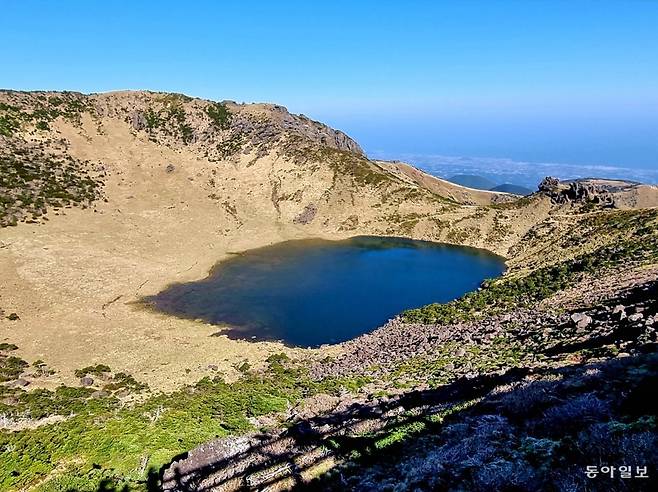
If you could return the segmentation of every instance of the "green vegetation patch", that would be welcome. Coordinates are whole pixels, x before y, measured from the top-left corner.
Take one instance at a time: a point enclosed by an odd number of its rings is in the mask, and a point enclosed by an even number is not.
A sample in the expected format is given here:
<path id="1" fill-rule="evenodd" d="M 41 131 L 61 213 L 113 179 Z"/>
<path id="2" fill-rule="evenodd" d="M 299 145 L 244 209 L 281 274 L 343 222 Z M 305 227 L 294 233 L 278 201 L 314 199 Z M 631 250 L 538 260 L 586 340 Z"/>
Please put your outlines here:
<path id="1" fill-rule="evenodd" d="M 138 381 L 131 375 L 121 372 L 114 375 L 108 384 L 107 384 L 102 388 L 106 391 L 119 391 L 124 390 L 130 392 L 140 392 L 148 389 L 148 385 Z"/>
<path id="2" fill-rule="evenodd" d="M 524 208 L 532 204 L 533 202 L 538 200 L 538 198 L 531 196 L 526 197 L 522 197 L 512 201 L 488 205 L 488 207 L 495 209 L 501 210 L 520 209 Z"/>
<path id="3" fill-rule="evenodd" d="M 102 183 L 99 173 L 94 170 L 91 163 L 78 161 L 69 156 L 58 156 L 46 153 L 37 147 L 21 147 L 9 145 L 0 150 L 0 227 L 14 225 L 21 221 L 36 221 L 43 217 L 49 209 L 70 206 L 80 206 L 85 208 L 102 196 Z"/>
<path id="4" fill-rule="evenodd" d="M 165 135 L 182 140 L 186 144 L 190 143 L 193 139 L 194 135 L 193 129 L 187 121 L 187 113 L 183 104 L 193 99 L 181 94 L 169 94 L 157 98 L 157 102 L 161 103 L 162 106 L 157 110 L 150 106 L 144 113 L 147 131 L 151 134 L 153 140 L 155 137 L 155 132 L 158 131 Z"/>
<path id="5" fill-rule="evenodd" d="M 0 354 L 0 383 L 17 379 L 29 365 L 27 362 L 18 357 Z"/>
<path id="6" fill-rule="evenodd" d="M 599 247 L 593 251 L 559 263 L 555 265 L 541 268 L 519 277 L 508 277 L 484 282 L 481 290 L 469 293 L 454 301 L 444 304 L 434 304 L 406 311 L 402 314 L 404 321 L 411 322 L 450 324 L 508 311 L 513 308 L 530 306 L 560 291 L 573 285 L 586 274 L 596 274 L 609 269 L 636 264 L 649 264 L 658 262 L 658 210 L 644 210 L 642 211 L 604 212 L 599 215 L 587 218 L 578 226 L 581 230 L 581 235 L 570 235 L 567 240 L 580 245 L 592 231 L 603 231 L 611 237 L 609 243 Z"/>
<path id="7" fill-rule="evenodd" d="M 206 112 L 208 116 L 215 126 L 221 130 L 225 130 L 229 128 L 232 120 L 232 115 L 224 103 L 212 102 L 206 108 Z"/>
<path id="8" fill-rule="evenodd" d="M 17 108 L 0 102 L 0 135 L 7 136 L 7 137 L 11 136 L 20 129 L 22 119 Z"/>
<path id="9" fill-rule="evenodd" d="M 220 159 L 224 159 L 229 157 L 235 154 L 240 150 L 247 139 L 245 134 L 241 132 L 236 132 L 227 137 L 217 144 L 217 149 Z"/>
<path id="10" fill-rule="evenodd" d="M 63 416 L 75 415 L 80 416 L 89 416 L 96 415 L 118 407 L 118 400 L 112 397 L 98 398 L 92 398 L 95 390 L 88 388 L 60 386 L 54 391 L 43 389 L 37 389 L 26 391 L 21 389 L 4 386 L 0 386 L 0 396 L 3 401 L 0 405 L 0 411 L 3 415 L 19 419 L 20 418 L 40 419 L 56 415 Z M 9 433 L 7 435 L 17 435 Z"/>
<path id="11" fill-rule="evenodd" d="M 399 233 L 408 236 L 412 236 L 414 229 L 423 217 L 423 216 L 417 213 L 411 213 L 403 215 L 397 213 L 387 216 L 387 223 L 391 225 L 386 232 L 391 233 Z"/>
<path id="12" fill-rule="evenodd" d="M 497 336 L 488 344 L 463 346 L 455 342 L 448 342 L 438 345 L 436 351 L 429 356 L 421 356 L 409 358 L 398 364 L 395 368 L 386 378 L 392 381 L 427 381 L 431 387 L 436 387 L 453 382 L 465 370 L 479 374 L 484 374 L 506 368 L 523 366 L 528 354 L 523 345 L 507 336 Z"/>
<path id="13" fill-rule="evenodd" d="M 51 122 L 60 117 L 76 124 L 80 124 L 82 113 L 90 111 L 91 107 L 84 95 L 69 92 L 64 92 L 50 97 L 43 96 L 30 101 L 28 105 L 24 105 L 5 103 L 0 103 L 0 135 L 11 137 L 25 125 L 33 125 L 39 130 L 49 130 Z"/>
<path id="14" fill-rule="evenodd" d="M 367 158 L 348 151 L 336 149 L 332 147 L 321 145 L 311 145 L 305 142 L 302 136 L 295 135 L 289 135 L 283 149 L 284 155 L 298 162 L 320 162 L 328 164 L 338 176 L 351 177 L 357 185 L 379 187 L 386 184 L 398 183 L 393 177 L 369 162 Z"/>
<path id="15" fill-rule="evenodd" d="M 80 378 L 86 376 L 95 376 L 100 377 L 108 374 L 112 372 L 109 366 L 102 364 L 98 364 L 94 366 L 88 366 L 84 368 L 80 369 L 74 371 L 75 376 Z"/>
<path id="16" fill-rule="evenodd" d="M 170 394 L 157 394 L 131 406 L 121 406 L 114 397 L 93 397 L 93 390 L 86 388 L 61 388 L 54 392 L 39 390 L 28 392 L 12 389 L 11 398 L 18 401 L 13 410 L 7 407 L 0 410 L 18 416 L 22 413 L 41 417 L 49 415 L 72 415 L 64 421 L 16 432 L 0 431 L 0 452 L 4 455 L 0 465 L 0 489 L 25 487 L 37 483 L 58 467 L 57 477 L 41 486 L 43 490 L 59 490 L 67 484 L 75 484 L 75 490 L 96 490 L 104 479 L 119 487 L 126 485 L 131 490 L 146 490 L 149 470 L 157 470 L 175 456 L 211 439 L 254 429 L 250 418 L 270 413 L 284 411 L 304 397 L 321 392 L 335 394 L 348 390 L 356 390 L 368 382 L 367 378 L 333 378 L 316 382 L 307 377 L 305 370 L 290 362 L 284 354 L 278 354 L 269 358 L 267 371 L 260 373 L 248 371 L 237 382 L 227 383 L 220 378 L 204 378 L 196 384 Z M 142 467 L 145 459 L 149 467 Z"/>

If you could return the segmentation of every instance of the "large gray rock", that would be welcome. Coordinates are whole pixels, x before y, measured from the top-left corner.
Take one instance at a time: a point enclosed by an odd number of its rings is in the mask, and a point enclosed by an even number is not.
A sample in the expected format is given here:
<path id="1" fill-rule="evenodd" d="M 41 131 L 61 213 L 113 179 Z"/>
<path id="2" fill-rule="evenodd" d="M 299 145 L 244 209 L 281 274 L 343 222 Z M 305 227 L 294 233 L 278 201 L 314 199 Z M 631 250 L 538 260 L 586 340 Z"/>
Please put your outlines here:
<path id="1" fill-rule="evenodd" d="M 132 114 L 130 118 L 131 124 L 134 129 L 139 131 L 145 129 L 147 126 L 147 122 L 145 116 L 142 112 L 137 111 Z"/>
<path id="2" fill-rule="evenodd" d="M 92 377 L 87 376 L 80 378 L 80 384 L 84 387 L 92 386 L 94 383 L 94 381 Z"/>
<path id="3" fill-rule="evenodd" d="M 570 317 L 575 326 L 580 329 L 586 328 L 588 326 L 592 323 L 592 318 L 584 313 L 574 313 Z"/>

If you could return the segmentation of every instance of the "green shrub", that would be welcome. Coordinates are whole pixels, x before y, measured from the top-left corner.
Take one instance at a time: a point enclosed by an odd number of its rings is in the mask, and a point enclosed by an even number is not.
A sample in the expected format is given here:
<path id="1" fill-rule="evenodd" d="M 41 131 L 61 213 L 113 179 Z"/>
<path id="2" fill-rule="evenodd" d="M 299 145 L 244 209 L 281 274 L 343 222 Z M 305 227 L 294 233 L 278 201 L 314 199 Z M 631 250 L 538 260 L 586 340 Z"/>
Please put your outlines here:
<path id="1" fill-rule="evenodd" d="M 107 391 L 111 391 L 126 390 L 132 392 L 140 392 L 148 389 L 148 385 L 144 383 L 139 382 L 132 376 L 123 372 L 119 372 L 113 376 L 112 381 L 105 385 L 103 389 Z"/>
<path id="2" fill-rule="evenodd" d="M 98 364 L 94 366 L 88 366 L 84 368 L 80 369 L 74 371 L 75 376 L 79 378 L 90 375 L 95 376 L 102 376 L 111 373 L 111 370 L 109 366 L 102 364 Z"/>
<path id="3" fill-rule="evenodd" d="M 7 136 L 11 136 L 20 128 L 20 124 L 18 120 L 9 115 L 0 115 L 0 135 Z"/>
<path id="4" fill-rule="evenodd" d="M 224 103 L 219 103 L 215 102 L 210 104 L 206 108 L 206 112 L 209 117 L 215 126 L 220 129 L 225 130 L 229 128 L 231 123 L 232 117 L 230 112 Z"/>
<path id="5" fill-rule="evenodd" d="M 0 355 L 0 383 L 17 379 L 29 365 L 26 361 L 14 356 L 10 356 Z"/>

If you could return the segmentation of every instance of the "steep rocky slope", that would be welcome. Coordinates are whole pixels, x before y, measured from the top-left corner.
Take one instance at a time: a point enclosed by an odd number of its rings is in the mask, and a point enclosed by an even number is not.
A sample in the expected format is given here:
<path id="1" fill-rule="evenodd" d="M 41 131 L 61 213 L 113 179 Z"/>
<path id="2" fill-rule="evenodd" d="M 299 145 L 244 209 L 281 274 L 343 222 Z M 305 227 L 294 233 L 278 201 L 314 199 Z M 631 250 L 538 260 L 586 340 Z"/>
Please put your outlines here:
<path id="1" fill-rule="evenodd" d="M 530 197 L 472 190 L 443 181 L 401 162 L 370 161 L 357 144 L 343 133 L 274 105 L 207 101 L 176 94 L 133 92 L 94 94 L 1 91 L 0 96 L 0 383 L 0 425 L 9 431 L 0 432 L 0 487 L 51 490 L 111 490 L 114 486 L 154 490 L 161 466 L 167 488 L 187 490 L 188 482 L 220 490 L 278 482 L 281 487 L 310 480 L 336 465 L 340 473 L 321 478 L 321 486 L 366 489 L 396 482 L 427 489 L 449 486 L 451 473 L 482 489 L 509 485 L 494 469 L 498 462 L 524 469 L 530 486 L 555 485 L 544 471 L 555 465 L 545 453 L 579 436 L 535 432 L 543 424 L 539 414 L 575 393 L 592 404 L 574 418 L 598 425 L 619 421 L 641 436 L 651 453 L 655 428 L 650 407 L 621 408 L 605 394 L 626 385 L 644 391 L 647 375 L 654 377 L 655 278 L 658 261 L 658 226 L 656 188 L 601 180 L 565 183 L 549 179 Z M 403 236 L 486 248 L 509 258 L 507 275 L 454 302 L 409 311 L 372 333 L 341 345 L 312 350 L 286 348 L 277 343 L 230 340 L 215 327 L 198 321 L 167 317 L 144 308 L 139 301 L 173 283 L 203 278 L 213 265 L 232 253 L 288 239 L 316 237 L 336 239 L 362 234 Z M 451 439 L 472 441 L 481 434 L 492 444 L 478 462 L 485 476 L 445 458 L 461 451 Z M 526 412 L 498 403 L 499 395 L 532 386 L 536 379 L 552 396 Z M 508 449 L 494 439 L 500 430 L 525 443 L 528 453 L 510 458 Z M 618 381 L 580 384 L 589 370 L 620 374 Z M 393 451 L 398 464 L 389 475 L 373 465 Z M 482 427 L 489 413 L 518 420 Z M 424 455 L 440 458 L 442 470 L 434 470 Z M 443 430 L 442 420 L 454 414 L 453 427 Z M 201 450 L 173 459 L 208 440 Z M 652 456 L 637 454 L 651 464 Z"/>
<path id="2" fill-rule="evenodd" d="M 330 231 L 335 229 L 386 232 L 414 232 L 417 227 L 420 235 L 439 236 L 447 221 L 438 222 L 438 218 L 468 219 L 459 204 L 473 205 L 513 201 L 509 195 L 468 190 L 433 178 L 402 164 L 400 169 L 369 161 L 356 143 L 344 134 L 302 116 L 291 115 L 281 106 L 260 104 L 240 105 L 231 102 L 217 103 L 190 98 L 182 95 L 129 92 L 94 95 L 2 92 L 2 128 L 5 169 L 19 167 L 10 158 L 63 175 L 54 183 L 72 195 L 63 197 L 48 181 L 41 182 L 29 175 L 5 180 L 2 190 L 11 201 L 0 212 L 4 225 L 35 219 L 49 209 L 79 204 L 88 206 L 105 184 L 123 187 L 121 191 L 138 190 L 145 184 L 127 177 L 140 172 L 148 176 L 152 188 L 167 188 L 181 178 L 203 198 L 214 200 L 218 210 L 218 224 L 229 218 L 235 228 L 257 215 L 267 214 L 269 221 L 304 225 Z M 86 177 L 88 163 L 93 163 L 97 172 L 89 183 L 66 182 L 71 176 Z M 51 161 L 56 155 L 71 160 L 68 173 L 56 169 Z M 114 189 L 108 192 L 107 200 L 123 204 L 121 193 Z M 483 232 L 455 242 L 484 243 Z M 27 201 L 17 198 L 22 194 L 30 197 Z M 36 203 L 36 211 L 29 207 L 29 203 Z"/>

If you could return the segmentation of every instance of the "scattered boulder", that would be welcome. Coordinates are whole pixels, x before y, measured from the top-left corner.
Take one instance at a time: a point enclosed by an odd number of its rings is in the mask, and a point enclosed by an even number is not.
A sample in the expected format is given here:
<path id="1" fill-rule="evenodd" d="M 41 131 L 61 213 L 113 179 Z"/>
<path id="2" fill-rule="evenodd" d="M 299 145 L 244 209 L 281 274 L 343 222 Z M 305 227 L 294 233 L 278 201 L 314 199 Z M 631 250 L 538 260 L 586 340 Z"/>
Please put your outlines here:
<path id="1" fill-rule="evenodd" d="M 166 166 L 165 170 L 167 173 L 171 173 L 174 172 L 175 168 L 175 166 L 171 163 Z"/>
<path id="2" fill-rule="evenodd" d="M 145 116 L 141 111 L 136 111 L 131 115 L 130 120 L 132 127 L 136 130 L 144 130 L 147 126 L 147 121 Z"/>
<path id="3" fill-rule="evenodd" d="M 94 383 L 94 381 L 92 377 L 87 376 L 80 378 L 80 384 L 84 387 L 92 386 Z"/>
<path id="4" fill-rule="evenodd" d="M 592 318 L 584 313 L 574 313 L 570 317 L 575 326 L 580 329 L 586 328 L 588 326 L 592 323 Z"/>

